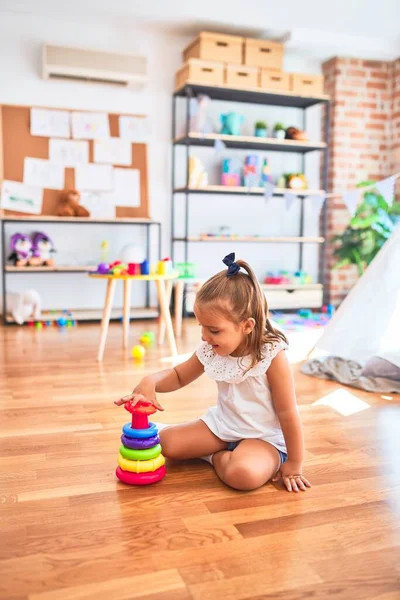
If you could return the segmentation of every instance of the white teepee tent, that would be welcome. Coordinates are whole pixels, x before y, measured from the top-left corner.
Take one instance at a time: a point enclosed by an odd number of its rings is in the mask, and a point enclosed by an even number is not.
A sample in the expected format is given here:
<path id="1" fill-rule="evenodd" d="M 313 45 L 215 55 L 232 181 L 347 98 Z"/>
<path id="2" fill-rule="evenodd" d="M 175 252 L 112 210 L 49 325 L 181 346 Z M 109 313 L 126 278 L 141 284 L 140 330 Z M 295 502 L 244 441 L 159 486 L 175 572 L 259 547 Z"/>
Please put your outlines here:
<path id="1" fill-rule="evenodd" d="M 373 356 L 380 356 L 400 367 L 400 226 L 399 224 L 357 283 L 342 303 L 317 343 L 313 353 L 317 352 L 360 362 L 364 362 Z"/>

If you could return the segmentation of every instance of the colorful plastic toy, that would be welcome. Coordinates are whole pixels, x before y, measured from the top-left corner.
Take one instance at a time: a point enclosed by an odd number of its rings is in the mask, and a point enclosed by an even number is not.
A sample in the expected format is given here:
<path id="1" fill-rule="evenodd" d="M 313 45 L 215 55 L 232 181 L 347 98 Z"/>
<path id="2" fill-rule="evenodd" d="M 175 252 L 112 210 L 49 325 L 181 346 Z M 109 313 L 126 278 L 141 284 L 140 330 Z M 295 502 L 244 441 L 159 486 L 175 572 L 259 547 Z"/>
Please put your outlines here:
<path id="1" fill-rule="evenodd" d="M 96 273 L 101 274 L 107 274 L 110 272 L 110 268 L 108 263 L 100 263 L 97 267 Z"/>
<path id="2" fill-rule="evenodd" d="M 148 485 L 161 480 L 166 475 L 165 460 L 163 456 L 157 429 L 154 423 L 149 423 L 148 417 L 156 412 L 156 407 L 148 401 L 142 401 L 134 405 L 130 402 L 126 403 L 124 407 L 132 416 L 132 421 L 123 426 L 122 444 L 118 458 L 118 466 L 116 470 L 116 476 L 120 481 L 129 485 Z"/>
<path id="3" fill-rule="evenodd" d="M 259 155 L 247 155 L 245 159 L 245 163 L 243 169 L 243 185 L 248 188 L 255 187 L 259 185 L 260 180 Z"/>
<path id="4" fill-rule="evenodd" d="M 241 174 L 242 166 L 240 161 L 236 158 L 228 158 L 223 160 L 222 165 L 221 184 L 225 186 L 240 186 L 241 180 Z"/>
<path id="5" fill-rule="evenodd" d="M 143 360 L 144 356 L 145 356 L 146 352 L 145 348 L 141 345 L 135 345 L 131 350 L 131 354 L 134 359 L 137 360 Z"/>
<path id="6" fill-rule="evenodd" d="M 244 121 L 244 117 L 238 113 L 232 112 L 224 115 L 222 113 L 220 116 L 222 127 L 221 134 L 230 135 L 240 135 L 242 125 Z"/>
<path id="7" fill-rule="evenodd" d="M 149 331 L 143 333 L 139 340 L 141 344 L 142 344 L 146 347 L 152 347 L 154 343 L 155 339 L 154 333 Z"/>
<path id="8" fill-rule="evenodd" d="M 150 263 L 146 258 L 140 265 L 140 270 L 142 275 L 149 275 L 150 273 Z"/>
<path id="9" fill-rule="evenodd" d="M 196 276 L 196 270 L 198 266 L 198 264 L 189 262 L 178 262 L 180 263 L 175 263 L 175 267 L 179 274 L 179 278 L 195 278 Z"/>

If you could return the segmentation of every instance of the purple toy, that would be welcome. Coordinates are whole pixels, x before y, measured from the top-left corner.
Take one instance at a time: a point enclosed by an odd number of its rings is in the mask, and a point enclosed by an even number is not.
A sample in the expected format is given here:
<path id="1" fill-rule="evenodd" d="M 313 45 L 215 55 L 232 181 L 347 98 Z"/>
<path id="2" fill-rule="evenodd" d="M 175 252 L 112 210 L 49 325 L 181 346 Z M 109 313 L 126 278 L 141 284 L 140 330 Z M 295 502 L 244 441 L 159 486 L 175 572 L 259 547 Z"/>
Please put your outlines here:
<path id="1" fill-rule="evenodd" d="M 42 232 L 37 232 L 32 235 L 33 249 L 33 255 L 30 264 L 37 266 L 54 266 L 55 263 L 53 259 L 50 254 L 55 252 L 53 241 L 51 239 L 48 235 Z"/>
<path id="2" fill-rule="evenodd" d="M 16 266 L 24 266 L 29 265 L 32 254 L 32 242 L 30 238 L 20 233 L 16 233 L 11 236 L 10 243 L 10 247 L 11 253 L 8 258 L 8 260 L 12 260 Z"/>
<path id="3" fill-rule="evenodd" d="M 106 263 L 100 263 L 97 268 L 96 273 L 99 274 L 108 274 L 110 273 L 110 269 L 108 264 Z"/>
<path id="4" fill-rule="evenodd" d="M 151 448 L 160 443 L 160 439 L 158 435 L 143 439 L 132 438 L 122 435 L 121 440 L 122 444 L 128 448 L 137 450 L 141 450 Z"/>

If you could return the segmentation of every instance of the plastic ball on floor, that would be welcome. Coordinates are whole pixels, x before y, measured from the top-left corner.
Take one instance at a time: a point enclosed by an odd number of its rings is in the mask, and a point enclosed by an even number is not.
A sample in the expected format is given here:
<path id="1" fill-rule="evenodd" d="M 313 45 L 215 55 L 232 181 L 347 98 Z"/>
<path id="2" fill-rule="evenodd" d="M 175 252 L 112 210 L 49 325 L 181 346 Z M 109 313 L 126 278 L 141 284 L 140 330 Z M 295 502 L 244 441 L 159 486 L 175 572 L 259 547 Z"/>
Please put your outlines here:
<path id="1" fill-rule="evenodd" d="M 35 328 L 37 329 L 41 329 L 43 328 L 43 324 L 40 322 L 36 322 L 35 324 Z"/>
<path id="2" fill-rule="evenodd" d="M 131 349 L 131 353 L 132 357 L 136 360 L 143 360 L 144 356 L 145 356 L 146 352 L 145 348 L 141 345 L 136 345 Z"/>
<path id="3" fill-rule="evenodd" d="M 144 332 L 140 338 L 140 343 L 147 347 L 152 347 L 154 343 L 155 337 L 153 332 Z"/>

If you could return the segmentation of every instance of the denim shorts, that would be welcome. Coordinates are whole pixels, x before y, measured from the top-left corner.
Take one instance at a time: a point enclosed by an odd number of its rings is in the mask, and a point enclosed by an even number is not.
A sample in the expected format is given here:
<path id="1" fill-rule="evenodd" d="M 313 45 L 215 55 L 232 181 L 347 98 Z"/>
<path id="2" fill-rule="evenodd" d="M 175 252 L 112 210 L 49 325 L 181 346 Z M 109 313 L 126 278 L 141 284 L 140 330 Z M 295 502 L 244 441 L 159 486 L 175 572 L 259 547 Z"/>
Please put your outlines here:
<path id="1" fill-rule="evenodd" d="M 285 462 L 287 461 L 288 457 L 287 453 L 276 448 L 278 452 L 280 457 L 281 465 Z M 241 440 L 240 441 L 228 442 L 227 450 L 229 451 L 233 451 L 239 444 Z"/>

